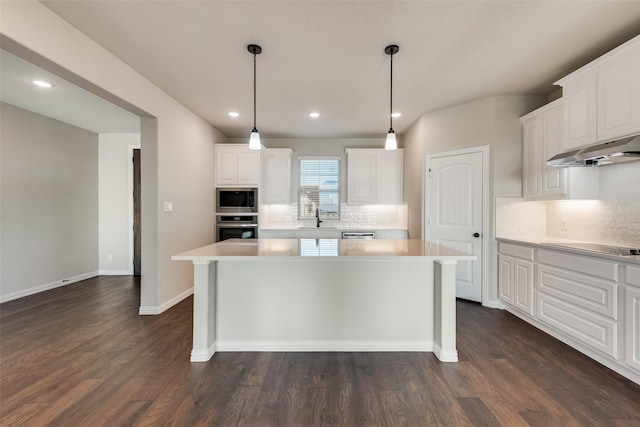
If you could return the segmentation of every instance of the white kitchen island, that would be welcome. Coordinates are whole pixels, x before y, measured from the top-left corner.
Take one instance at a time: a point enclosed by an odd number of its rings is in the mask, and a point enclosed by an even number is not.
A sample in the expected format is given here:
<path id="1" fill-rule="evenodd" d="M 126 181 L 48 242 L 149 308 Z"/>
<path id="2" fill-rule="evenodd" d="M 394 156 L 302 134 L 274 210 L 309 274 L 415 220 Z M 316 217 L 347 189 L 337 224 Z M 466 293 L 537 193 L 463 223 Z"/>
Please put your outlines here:
<path id="1" fill-rule="evenodd" d="M 433 351 L 441 361 L 457 362 L 456 336 L 455 275 L 457 261 L 474 260 L 473 256 L 422 240 L 260 239 L 231 239 L 176 255 L 171 259 L 192 261 L 194 265 L 194 305 L 192 362 L 208 361 L 216 351 Z"/>

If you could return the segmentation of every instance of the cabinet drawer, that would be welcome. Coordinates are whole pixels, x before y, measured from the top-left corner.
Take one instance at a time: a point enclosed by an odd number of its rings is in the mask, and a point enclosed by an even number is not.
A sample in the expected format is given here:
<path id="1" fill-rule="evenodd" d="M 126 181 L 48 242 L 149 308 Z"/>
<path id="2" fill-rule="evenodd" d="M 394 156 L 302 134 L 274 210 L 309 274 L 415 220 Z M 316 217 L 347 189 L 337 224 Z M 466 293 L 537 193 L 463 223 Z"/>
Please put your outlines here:
<path id="1" fill-rule="evenodd" d="M 499 242 L 499 252 L 508 255 L 532 261 L 534 261 L 534 248 L 532 247 L 523 246 Z"/>
<path id="2" fill-rule="evenodd" d="M 577 256 L 555 251 L 538 250 L 538 263 L 545 264 L 594 276 L 604 279 L 618 282 L 618 264 L 614 262 L 609 262 L 596 259 L 592 257 L 585 257 Z"/>
<path id="3" fill-rule="evenodd" d="M 618 284 L 597 278 L 576 273 L 569 270 L 560 269 L 547 265 L 539 264 L 537 272 L 537 279 L 536 283 L 538 291 L 548 294 L 575 305 L 617 320 L 618 316 Z"/>
<path id="4" fill-rule="evenodd" d="M 626 283 L 631 285 L 640 286 L 640 268 L 636 267 L 628 266 L 626 268 Z"/>
<path id="5" fill-rule="evenodd" d="M 617 330 L 617 322 L 611 320 L 542 293 L 538 293 L 538 319 L 586 345 L 617 359 L 618 355 Z"/>

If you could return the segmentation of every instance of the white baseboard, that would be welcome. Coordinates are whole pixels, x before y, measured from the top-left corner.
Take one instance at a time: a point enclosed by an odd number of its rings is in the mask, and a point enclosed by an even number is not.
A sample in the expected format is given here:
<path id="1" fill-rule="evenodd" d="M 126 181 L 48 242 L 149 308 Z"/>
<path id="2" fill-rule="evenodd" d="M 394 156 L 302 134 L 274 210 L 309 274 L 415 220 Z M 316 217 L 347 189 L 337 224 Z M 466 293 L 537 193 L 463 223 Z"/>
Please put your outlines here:
<path id="1" fill-rule="evenodd" d="M 490 299 L 492 300 L 487 300 L 484 305 L 485 307 L 492 308 L 503 309 L 504 307 L 500 300 L 496 300 Z"/>
<path id="2" fill-rule="evenodd" d="M 193 294 L 193 287 L 192 287 L 181 293 L 169 300 L 159 306 L 139 306 L 139 315 L 158 315 L 187 298 Z"/>
<path id="3" fill-rule="evenodd" d="M 98 276 L 100 274 L 97 270 L 92 272 L 86 273 L 63 279 L 54 281 L 41 285 L 18 291 L 5 295 L 0 296 L 0 303 L 6 302 L 42 292 L 74 283 Z"/>
<path id="4" fill-rule="evenodd" d="M 211 358 L 216 351 L 216 346 L 214 343 L 209 349 L 205 350 L 192 350 L 191 352 L 191 356 L 190 361 L 193 362 L 205 362 L 211 359 Z"/>
<path id="5" fill-rule="evenodd" d="M 432 341 L 417 341 L 385 342 L 375 341 L 371 342 L 367 341 L 289 341 L 283 342 L 245 341 L 217 341 L 215 345 L 216 351 L 221 352 L 432 352 L 434 345 Z"/>
<path id="6" fill-rule="evenodd" d="M 457 350 L 449 350 L 445 351 L 438 345 L 434 342 L 433 347 L 434 347 L 433 351 L 436 356 L 440 361 L 445 362 L 458 362 L 458 354 Z"/>
<path id="7" fill-rule="evenodd" d="M 99 275 L 132 275 L 132 273 L 130 271 L 126 270 L 100 270 L 99 273 Z"/>

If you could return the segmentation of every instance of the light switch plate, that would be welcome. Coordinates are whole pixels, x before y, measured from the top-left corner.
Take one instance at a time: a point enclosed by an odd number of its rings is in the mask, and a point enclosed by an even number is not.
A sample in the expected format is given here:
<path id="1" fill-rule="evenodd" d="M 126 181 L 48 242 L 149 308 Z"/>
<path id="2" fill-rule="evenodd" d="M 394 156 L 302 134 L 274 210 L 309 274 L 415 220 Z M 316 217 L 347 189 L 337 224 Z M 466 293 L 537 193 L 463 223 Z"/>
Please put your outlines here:
<path id="1" fill-rule="evenodd" d="M 172 212 L 173 210 L 172 202 L 164 202 L 164 212 Z"/>

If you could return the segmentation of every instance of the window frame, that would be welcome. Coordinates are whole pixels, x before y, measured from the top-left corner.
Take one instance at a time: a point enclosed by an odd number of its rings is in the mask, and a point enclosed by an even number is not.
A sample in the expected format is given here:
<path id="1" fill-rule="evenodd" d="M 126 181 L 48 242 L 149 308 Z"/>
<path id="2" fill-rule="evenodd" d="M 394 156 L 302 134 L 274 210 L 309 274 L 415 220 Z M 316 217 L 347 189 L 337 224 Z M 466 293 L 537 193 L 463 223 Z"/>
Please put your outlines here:
<path id="1" fill-rule="evenodd" d="M 342 184 L 342 156 L 297 156 L 297 204 L 298 202 L 297 216 L 298 220 L 308 220 L 315 219 L 315 213 L 307 215 L 302 215 L 302 198 L 304 190 L 302 184 L 302 161 L 337 161 L 337 190 L 324 190 L 325 194 L 334 194 L 337 199 L 336 205 L 337 213 L 330 215 L 320 212 L 320 220 L 340 220 L 341 216 Z M 321 190 L 318 188 L 318 199 L 320 199 Z"/>

